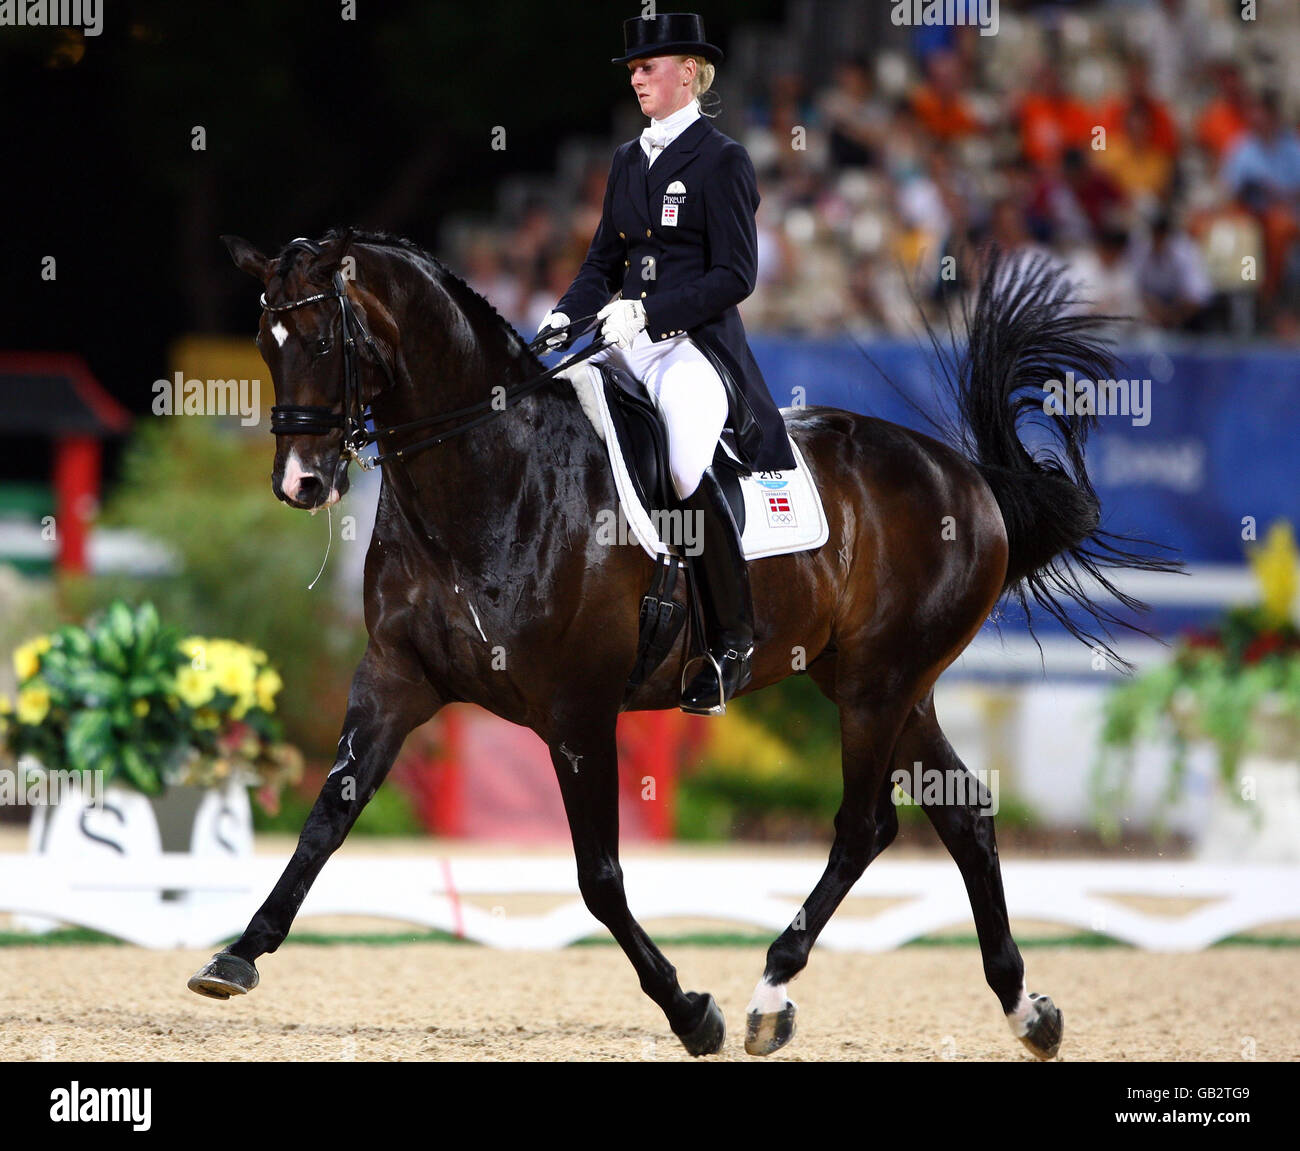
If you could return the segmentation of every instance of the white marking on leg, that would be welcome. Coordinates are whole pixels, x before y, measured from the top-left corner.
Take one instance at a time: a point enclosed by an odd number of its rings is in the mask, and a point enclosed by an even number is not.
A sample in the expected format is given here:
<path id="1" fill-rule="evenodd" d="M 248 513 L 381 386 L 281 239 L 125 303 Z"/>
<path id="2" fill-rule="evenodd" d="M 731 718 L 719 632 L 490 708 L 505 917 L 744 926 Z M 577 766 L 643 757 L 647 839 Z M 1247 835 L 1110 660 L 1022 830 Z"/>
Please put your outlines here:
<path id="1" fill-rule="evenodd" d="M 476 611 L 473 605 L 467 599 L 467 605 L 470 611 L 473 616 L 476 627 L 478 630 L 480 635 L 486 643 L 487 638 L 483 631 Z"/>
<path id="2" fill-rule="evenodd" d="M 286 341 L 289 333 L 282 323 L 276 321 L 271 328 L 271 333 L 275 339 L 278 346 L 282 347 Z"/>
<path id="3" fill-rule="evenodd" d="M 339 745 L 340 757 L 330 771 L 327 777 L 331 776 L 353 761 L 354 757 L 352 747 L 354 735 L 354 729 L 350 729 L 340 738 Z M 343 744 L 345 738 L 347 743 L 346 753 L 344 753 Z"/>
<path id="4" fill-rule="evenodd" d="M 747 1008 L 747 1013 L 773 1014 L 784 1010 L 788 1003 L 787 984 L 769 984 L 764 976 L 758 983 L 752 998 Z"/>
<path id="5" fill-rule="evenodd" d="M 1019 1002 L 1016 1008 L 1006 1016 L 1009 1025 L 1013 1033 L 1018 1039 L 1025 1036 L 1036 1015 L 1036 1009 L 1029 997 L 1022 982 Z"/>

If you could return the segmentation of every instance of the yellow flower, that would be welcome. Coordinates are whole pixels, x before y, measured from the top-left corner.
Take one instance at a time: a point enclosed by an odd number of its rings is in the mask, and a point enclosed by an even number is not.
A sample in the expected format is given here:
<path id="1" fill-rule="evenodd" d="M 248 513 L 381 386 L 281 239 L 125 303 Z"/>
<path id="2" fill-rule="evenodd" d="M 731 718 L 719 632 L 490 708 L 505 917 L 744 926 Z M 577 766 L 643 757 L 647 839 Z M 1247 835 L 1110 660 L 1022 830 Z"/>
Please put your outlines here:
<path id="1" fill-rule="evenodd" d="M 33 725 L 40 724 L 49 712 L 50 692 L 44 685 L 37 684 L 26 687 L 19 692 L 17 708 L 17 718 L 22 724 Z"/>
<path id="2" fill-rule="evenodd" d="M 49 636 L 41 635 L 30 640 L 16 649 L 13 654 L 13 664 L 19 683 L 25 681 L 36 675 L 40 666 L 40 655 L 49 650 L 50 646 Z"/>
<path id="3" fill-rule="evenodd" d="M 213 693 L 212 673 L 191 667 L 183 667 L 178 673 L 176 679 L 176 694 L 190 707 L 200 707 L 211 701 Z"/>
<path id="4" fill-rule="evenodd" d="M 235 697 L 240 697 L 252 691 L 255 678 L 255 672 L 251 662 L 240 658 L 237 654 L 224 653 L 220 664 L 214 667 L 216 685 L 223 691 Z"/>
<path id="5" fill-rule="evenodd" d="M 252 708 L 267 705 L 281 685 L 278 676 L 263 680 L 268 669 L 260 668 L 268 660 L 264 652 L 233 640 L 192 636 L 181 642 L 180 648 L 190 659 L 190 667 L 181 669 L 177 676 L 177 692 L 190 706 L 201 707 L 210 703 L 217 691 L 233 697 L 228 715 L 239 720 Z"/>
<path id="6" fill-rule="evenodd" d="M 6 715 L 12 713 L 13 707 L 11 700 L 6 695 L 0 694 L 0 716 Z"/>
<path id="7" fill-rule="evenodd" d="M 1297 590 L 1297 569 L 1300 556 L 1290 522 L 1281 519 L 1271 525 L 1263 543 L 1249 551 L 1249 559 L 1260 587 L 1261 603 L 1266 617 L 1272 624 L 1283 624 L 1291 618 L 1291 606 Z"/>
<path id="8" fill-rule="evenodd" d="M 199 657 L 195 660 L 198 670 L 210 673 L 211 686 L 233 696 L 251 695 L 255 673 L 250 654 L 243 646 L 228 640 L 215 639 L 206 641 Z"/>
<path id="9" fill-rule="evenodd" d="M 274 669 L 267 667 L 259 674 L 256 681 L 256 689 L 258 705 L 261 709 L 267 712 L 275 711 L 275 697 L 283 686 L 283 682 L 279 674 Z"/>

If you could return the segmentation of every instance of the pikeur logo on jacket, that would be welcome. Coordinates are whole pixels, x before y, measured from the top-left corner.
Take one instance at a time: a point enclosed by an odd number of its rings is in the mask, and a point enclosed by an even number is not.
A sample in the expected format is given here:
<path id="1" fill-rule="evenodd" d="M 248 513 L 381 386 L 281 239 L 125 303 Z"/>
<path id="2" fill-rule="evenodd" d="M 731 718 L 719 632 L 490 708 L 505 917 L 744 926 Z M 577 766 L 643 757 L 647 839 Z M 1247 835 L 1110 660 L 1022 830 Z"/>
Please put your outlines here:
<path id="1" fill-rule="evenodd" d="M 649 166 L 638 138 L 617 149 L 607 182 L 601 220 L 581 270 L 555 310 L 574 317 L 595 313 L 616 293 L 645 305 L 647 335 L 655 341 L 685 334 L 729 373 L 735 385 L 729 426 L 737 433 L 737 451 L 752 470 L 788 469 L 795 466 L 783 422 L 747 342 L 737 305 L 754 290 L 757 241 L 755 214 L 760 199 L 752 163 L 745 149 L 701 117 L 680 133 Z"/>

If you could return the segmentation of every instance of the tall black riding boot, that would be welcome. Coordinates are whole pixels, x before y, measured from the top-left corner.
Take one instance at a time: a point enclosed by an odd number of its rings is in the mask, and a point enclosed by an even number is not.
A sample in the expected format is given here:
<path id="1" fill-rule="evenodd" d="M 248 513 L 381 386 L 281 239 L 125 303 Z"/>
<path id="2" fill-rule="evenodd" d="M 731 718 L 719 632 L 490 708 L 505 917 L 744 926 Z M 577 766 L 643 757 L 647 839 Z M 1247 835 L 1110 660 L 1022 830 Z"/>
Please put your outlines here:
<path id="1" fill-rule="evenodd" d="M 696 490 L 682 502 L 688 513 L 697 513 L 702 547 L 700 554 L 686 557 L 692 576 L 700 586 L 708 655 L 693 662 L 686 670 L 700 665 L 700 669 L 682 691 L 680 709 L 693 714 L 718 715 L 725 713 L 726 702 L 751 679 L 750 660 L 754 641 L 753 610 L 749 578 L 740 537 L 729 506 L 712 468 L 707 468 Z"/>

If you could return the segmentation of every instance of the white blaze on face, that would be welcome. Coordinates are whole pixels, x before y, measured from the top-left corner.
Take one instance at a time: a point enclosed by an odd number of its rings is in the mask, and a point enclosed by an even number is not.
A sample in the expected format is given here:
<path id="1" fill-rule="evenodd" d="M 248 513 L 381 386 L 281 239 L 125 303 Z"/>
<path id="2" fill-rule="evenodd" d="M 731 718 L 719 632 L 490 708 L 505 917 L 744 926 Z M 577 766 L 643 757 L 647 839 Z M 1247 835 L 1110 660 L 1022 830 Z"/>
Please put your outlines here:
<path id="1" fill-rule="evenodd" d="M 286 341 L 289 333 L 282 323 L 276 321 L 271 328 L 271 332 L 276 341 L 278 347 L 282 347 Z"/>

